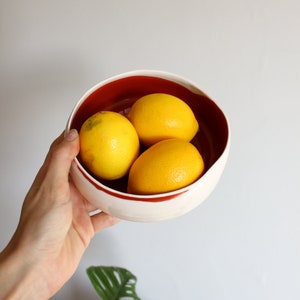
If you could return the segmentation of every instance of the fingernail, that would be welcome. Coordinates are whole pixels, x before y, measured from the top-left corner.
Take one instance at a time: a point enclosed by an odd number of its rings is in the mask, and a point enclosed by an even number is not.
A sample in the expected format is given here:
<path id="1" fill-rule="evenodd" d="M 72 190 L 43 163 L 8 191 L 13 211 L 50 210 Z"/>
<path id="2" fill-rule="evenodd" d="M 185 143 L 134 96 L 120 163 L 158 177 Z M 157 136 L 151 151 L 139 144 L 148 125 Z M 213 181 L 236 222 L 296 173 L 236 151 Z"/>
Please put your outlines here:
<path id="1" fill-rule="evenodd" d="M 71 129 L 67 134 L 65 137 L 65 140 L 70 142 L 76 139 L 78 135 L 78 133 L 76 129 Z"/>

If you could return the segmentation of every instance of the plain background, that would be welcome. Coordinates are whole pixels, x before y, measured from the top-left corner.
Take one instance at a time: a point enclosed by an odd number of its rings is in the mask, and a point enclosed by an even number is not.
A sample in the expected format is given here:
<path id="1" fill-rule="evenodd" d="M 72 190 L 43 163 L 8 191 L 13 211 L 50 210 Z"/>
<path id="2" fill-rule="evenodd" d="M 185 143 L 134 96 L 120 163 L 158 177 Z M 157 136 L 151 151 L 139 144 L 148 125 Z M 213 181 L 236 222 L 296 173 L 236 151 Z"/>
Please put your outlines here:
<path id="1" fill-rule="evenodd" d="M 216 189 L 204 203 L 191 212 L 179 218 L 158 223 L 135 223 L 125 221 L 97 235 L 86 252 L 75 275 L 53 299 L 98 299 L 84 270 L 91 265 L 113 265 L 127 268 L 138 277 L 137 291 L 142 300 L 190 299 L 221 300 L 263 300 L 300 299 L 300 184 L 299 180 L 300 128 L 300 5 L 298 0 L 218 0 L 154 0 L 150 1 L 136 0 L 21 1 L 11 0 L 0 0 L 0 202 L 0 248 L 5 247 L 16 227 L 23 199 L 54 138 L 60 134 L 73 107 L 85 91 L 100 81 L 116 74 L 137 69 L 157 69 L 175 73 L 190 79 L 219 104 L 229 118 L 232 131 L 232 145 L 229 160 L 224 173 Z"/>

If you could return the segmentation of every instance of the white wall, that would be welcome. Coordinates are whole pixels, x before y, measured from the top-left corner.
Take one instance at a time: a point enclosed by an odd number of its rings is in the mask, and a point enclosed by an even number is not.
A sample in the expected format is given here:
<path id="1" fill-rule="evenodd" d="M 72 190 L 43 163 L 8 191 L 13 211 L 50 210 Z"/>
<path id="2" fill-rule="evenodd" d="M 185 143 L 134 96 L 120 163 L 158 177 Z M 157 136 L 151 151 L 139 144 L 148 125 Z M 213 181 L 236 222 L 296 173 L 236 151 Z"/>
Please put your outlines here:
<path id="1" fill-rule="evenodd" d="M 125 71 L 144 68 L 164 70 L 184 76 L 195 82 L 223 108 L 230 120 L 232 129 L 232 146 L 228 164 L 220 183 L 207 201 L 190 213 L 180 218 L 160 223 L 145 224 L 124 222 L 99 234 L 94 238 L 75 275 L 53 299 L 98 299 L 84 271 L 89 265 L 115 265 L 129 268 L 138 278 L 137 291 L 143 300 L 189 299 L 232 300 L 300 299 L 300 185 L 299 179 L 300 159 L 300 88 L 300 5 L 298 0 L 230 0 L 226 1 L 188 0 L 152 0 L 104 1 L 90 0 L 74 1 L 0 0 L 0 7 L 0 191 L 0 249 L 5 246 L 15 229 L 23 199 L 53 139 L 63 130 L 69 113 L 83 92 L 101 80 Z"/>

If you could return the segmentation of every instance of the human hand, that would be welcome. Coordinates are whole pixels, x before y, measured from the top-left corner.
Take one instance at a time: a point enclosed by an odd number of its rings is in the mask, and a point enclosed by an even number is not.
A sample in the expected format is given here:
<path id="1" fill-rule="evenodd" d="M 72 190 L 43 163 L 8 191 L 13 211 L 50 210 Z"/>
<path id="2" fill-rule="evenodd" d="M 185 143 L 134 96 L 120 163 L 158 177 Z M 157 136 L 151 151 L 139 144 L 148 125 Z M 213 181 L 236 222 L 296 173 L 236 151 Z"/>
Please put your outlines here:
<path id="1" fill-rule="evenodd" d="M 71 130 L 67 136 L 62 135 L 55 140 L 51 146 L 47 156 L 32 185 L 24 201 L 18 227 L 9 244 L 0 255 L 0 299 L 47 299 L 56 293 L 72 275 L 75 271 L 84 252 L 95 233 L 118 222 L 118 219 L 101 212 L 92 216 L 88 213 L 96 209 L 77 191 L 69 177 L 70 164 L 79 152 L 79 139 L 77 131 Z"/>

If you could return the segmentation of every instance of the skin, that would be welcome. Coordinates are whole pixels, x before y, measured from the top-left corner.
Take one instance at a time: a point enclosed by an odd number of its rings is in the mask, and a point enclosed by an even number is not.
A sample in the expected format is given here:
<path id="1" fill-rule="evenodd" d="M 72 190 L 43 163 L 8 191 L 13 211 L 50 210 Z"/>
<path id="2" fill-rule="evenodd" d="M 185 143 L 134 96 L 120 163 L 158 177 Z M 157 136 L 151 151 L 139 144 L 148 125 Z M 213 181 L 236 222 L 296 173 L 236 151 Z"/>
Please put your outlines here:
<path id="1" fill-rule="evenodd" d="M 70 278 L 74 273 L 84 252 L 95 234 L 103 229 L 116 224 L 119 220 L 102 212 L 90 216 L 89 212 L 96 210 L 77 190 L 69 178 L 69 172 L 71 164 L 79 151 L 79 138 L 76 130 L 71 130 L 65 138 L 63 133 L 53 142 L 44 162 L 35 179 L 24 201 L 18 226 L 12 238 L 7 246 L 0 254 L 0 299 L 48 299 L 56 293 Z"/>

